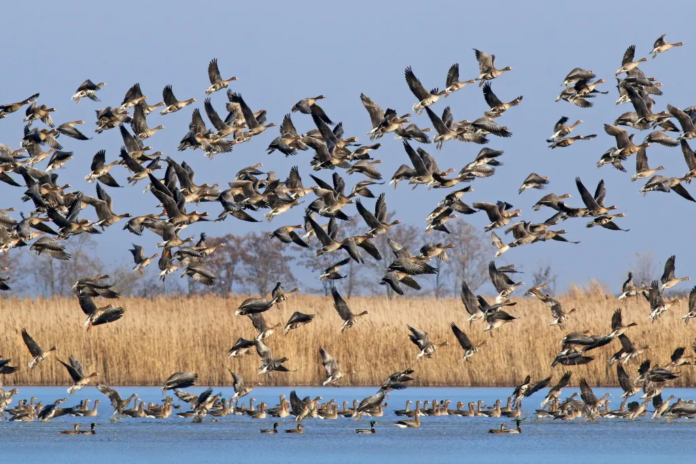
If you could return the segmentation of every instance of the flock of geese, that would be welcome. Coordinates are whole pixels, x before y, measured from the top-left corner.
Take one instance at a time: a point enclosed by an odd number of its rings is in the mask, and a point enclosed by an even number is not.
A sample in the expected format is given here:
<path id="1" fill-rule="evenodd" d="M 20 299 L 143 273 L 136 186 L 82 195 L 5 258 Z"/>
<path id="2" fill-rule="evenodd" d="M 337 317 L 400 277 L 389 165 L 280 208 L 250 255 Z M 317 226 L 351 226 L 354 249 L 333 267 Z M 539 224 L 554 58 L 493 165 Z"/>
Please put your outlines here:
<path id="1" fill-rule="evenodd" d="M 208 245 L 206 236 L 182 238 L 180 232 L 198 222 L 224 221 L 228 218 L 255 223 L 260 209 L 269 223 L 299 205 L 304 196 L 314 194 L 314 200 L 305 207 L 304 224 L 279 226 L 268 237 L 307 249 L 316 237 L 316 254 L 346 254 L 318 278 L 331 281 L 332 299 L 344 333 L 369 313 L 353 313 L 334 283 L 344 278 L 340 269 L 353 261 L 362 265 L 366 259 L 385 260 L 373 240 L 401 224 L 389 213 L 385 193 L 372 193 L 384 180 L 374 156 L 388 133 L 401 140 L 409 162 L 399 167 L 388 183 L 396 188 L 400 182 L 445 190 L 494 175 L 504 153 L 486 146 L 454 175 L 455 169 L 440 169 L 435 156 L 422 147 L 434 142 L 436 150 L 451 141 L 485 145 L 499 137 L 512 137 L 512 129 L 500 123 L 506 112 L 523 103 L 522 95 L 506 102 L 495 94 L 491 82 L 512 71 L 511 67 L 497 68 L 495 56 L 475 49 L 479 72 L 462 81 L 458 63 L 448 70 L 444 89 L 428 89 L 408 66 L 404 78 L 415 99 L 409 114 L 383 108 L 363 93 L 360 98 L 370 118 L 369 145 L 362 145 L 320 107 L 323 95 L 299 100 L 283 118 L 279 132 L 266 149 L 289 157 L 311 149 L 312 187 L 305 187 L 298 166 L 291 169 L 284 181 L 259 163 L 239 170 L 223 191 L 218 184 L 198 183 L 191 164 L 177 161 L 147 145 L 165 126 L 148 124 L 147 118 L 159 107 L 161 116 L 181 112 L 198 100 L 177 98 L 171 85 L 163 88 L 163 101 L 152 105 L 138 83 L 129 88 L 120 104 L 96 110 L 95 133 L 118 129 L 124 143 L 117 156 L 97 151 L 84 181 L 96 184 L 96 196 L 60 184 L 58 172 L 74 157 L 61 143 L 90 139 L 77 126 L 87 123 L 81 120 L 55 124 L 56 109 L 40 103 L 38 93 L 18 102 L 0 106 L 0 120 L 26 107 L 24 133 L 19 150 L 0 144 L 0 180 L 19 189 L 21 199 L 34 207 L 12 218 L 13 207 L 0 210 L 0 251 L 23 247 L 56 260 L 72 259 L 63 243 L 81 233 L 95 234 L 124 220 L 124 229 L 138 237 L 146 231 L 161 236 L 161 252 L 150 254 L 141 246 L 133 245 L 134 272 L 141 272 L 157 260 L 160 280 L 177 271 L 206 286 L 217 280 L 205 263 L 220 245 Z M 570 367 L 594 361 L 587 352 L 619 341 L 621 348 L 611 359 L 624 393 L 620 410 L 610 410 L 608 396 L 598 399 L 584 379 L 579 380 L 581 394 L 562 400 L 561 394 L 572 378 L 568 371 L 552 386 L 553 376 L 533 383 L 529 377 L 514 392 L 503 409 L 499 399 L 490 409 L 478 402 L 449 409 L 449 400 L 428 402 L 396 412 L 399 428 L 419 428 L 422 416 L 454 415 L 514 418 L 518 427 L 490 430 L 495 434 L 521 433 L 521 400 L 551 385 L 536 416 L 567 420 L 621 417 L 632 419 L 642 416 L 651 401 L 655 409 L 653 417 L 696 418 L 696 404 L 661 398 L 662 386 L 679 376 L 679 368 L 695 364 L 682 346 L 662 363 L 641 362 L 634 379 L 628 366 L 650 347 L 636 347 L 626 334 L 635 323 L 625 325 L 617 309 L 605 334 L 569 333 L 562 338 L 562 349 L 549 365 Z M 604 129 L 616 142 L 597 162 L 627 172 L 622 163 L 636 155 L 636 172 L 630 180 L 647 179 L 640 192 L 673 192 L 691 202 L 696 202 L 684 186 L 696 176 L 696 158 L 687 141 L 696 137 L 696 106 L 682 109 L 668 104 L 665 111 L 652 112 L 662 84 L 641 72 L 634 45 L 625 52 L 617 75 L 618 104 L 631 103 L 635 111 L 622 114 Z M 491 223 L 485 227 L 499 256 L 513 248 L 551 240 L 577 245 L 553 227 L 574 217 L 589 220 L 587 227 L 620 231 L 618 206 L 606 206 L 607 187 L 603 179 L 591 193 L 579 177 L 575 179 L 582 206 L 567 205 L 570 194 L 546 194 L 532 209 L 550 208 L 556 213 L 542 224 L 524 221 L 509 224 L 523 213 L 505 201 L 465 203 L 462 198 L 473 189 L 469 186 L 448 192 L 426 219 L 428 232 L 449 233 L 446 222 L 458 216 L 484 212 Z M 381 417 L 387 392 L 408 387 L 414 370 L 408 369 L 389 376 L 375 394 L 341 410 L 333 400 L 322 404 L 322 398 L 300 398 L 294 391 L 273 408 L 264 403 L 247 408 L 237 402 L 254 389 L 233 372 L 234 393 L 228 402 L 210 389 L 198 395 L 183 391 L 197 382 L 196 373 L 176 372 L 162 386 L 191 408 L 176 415 L 200 422 L 208 415 L 246 414 L 256 419 L 294 415 L 299 425 L 287 433 L 303 433 L 301 421 L 308 418 Z M 265 110 L 253 110 L 253 101 L 228 88 L 238 78 L 223 79 L 215 59 L 208 66 L 209 85 L 203 107 L 211 128 L 206 123 L 199 108 L 193 108 L 188 132 L 181 139 L 179 151 L 200 150 L 210 159 L 232 151 L 239 144 L 252 143 L 272 126 Z M 34 369 L 51 356 L 64 366 L 73 383 L 68 394 L 92 384 L 112 402 L 114 417 L 169 418 L 175 401 L 168 396 L 161 405 L 137 401 L 136 394 L 123 400 L 117 391 L 99 382 L 99 373 L 87 373 L 77 358 L 58 359 L 56 346 L 44 351 L 25 329 L 20 333 L 32 357 L 27 368 Z M 247 298 L 234 314 L 249 317 L 258 335 L 253 339 L 238 338 L 228 355 L 239 358 L 256 352 L 260 358 L 259 375 L 288 372 L 287 357 L 275 357 L 266 343 L 278 326 L 269 326 L 262 314 L 300 289 L 285 290 L 279 281 L 270 297 Z M 499 267 L 491 260 L 488 274 L 497 294 L 493 303 L 472 292 L 464 280 L 460 290 L 470 326 L 483 320 L 483 332 L 493 333 L 517 319 L 510 313 L 512 293 L 525 283 L 514 281 L 515 265 Z M 388 238 L 393 256 L 381 283 L 403 296 L 405 286 L 419 291 L 418 276 L 438 273 L 437 261 L 448 262 L 447 250 L 457 245 L 440 242 L 426 243 L 417 253 Z M 124 308 L 96 302 L 120 298 L 105 274 L 79 279 L 72 288 L 85 317 L 85 329 L 119 321 L 126 313 Z M 0 411 L 12 421 L 46 421 L 65 415 L 96 417 L 98 400 L 90 410 L 86 401 L 74 407 L 61 407 L 62 398 L 46 406 L 27 399 L 9 409 L 17 388 L 0 394 Z M 645 296 L 653 323 L 676 303 L 663 293 L 689 277 L 675 277 L 675 257 L 669 258 L 661 282 L 634 283 L 630 274 L 619 299 Z M 558 99 L 587 109 L 604 94 L 594 72 L 576 67 L 566 76 Z M 160 204 L 151 214 L 134 217 L 118 208 L 109 192 L 121 187 L 123 173 L 131 187 L 142 181 Z M 479 118 L 455 121 L 451 107 L 435 111 L 437 104 L 477 81 L 489 109 Z M 682 149 L 688 170 L 682 178 L 657 175 L 664 167 L 648 168 L 647 149 L 654 143 Z M 548 140 L 550 148 L 566 148 L 581 140 L 595 139 L 595 134 L 571 135 L 584 122 L 561 117 Z M 575 309 L 566 310 L 539 285 L 526 291 L 550 308 L 553 324 L 562 329 Z M 448 342 L 434 343 L 425 331 L 408 326 L 410 339 L 417 348 L 416 359 L 431 358 Z M 319 352 L 326 375 L 325 385 L 337 385 L 343 376 L 338 360 L 320 346 Z M 488 342 L 474 341 L 453 322 L 450 328 L 468 361 Z M 363 234 L 342 237 L 340 223 L 349 219 L 346 209 L 354 204 L 365 225 Z M 97 101 L 104 84 L 87 80 L 79 86 L 71 99 Z M 549 177 L 530 172 L 518 191 L 546 189 Z M 282 331 L 299 330 L 316 316 L 295 311 Z M 215 220 L 191 208 L 203 202 L 219 203 L 222 209 Z M 652 58 L 682 44 L 667 42 L 664 35 L 653 44 Z M 213 105 L 213 94 L 228 89 L 224 120 Z M 314 128 L 303 134 L 294 126 L 293 115 L 312 121 Z M 691 293 L 685 323 L 696 316 L 696 287 Z M 6 359 L 0 360 L 0 374 L 10 375 L 19 368 Z M 420 128 L 412 119 L 425 112 L 433 127 Z M 627 129 L 652 130 L 640 144 Z M 0 276 L 0 290 L 11 291 L 9 276 Z M 355 174 L 360 180 L 348 191 L 345 178 Z M 497 228 L 514 237 L 508 244 L 495 232 Z M 90 431 L 71 430 L 64 434 L 95 434 L 93 423 Z M 642 401 L 627 403 L 630 397 L 643 391 Z M 357 429 L 356 433 L 376 433 L 373 420 L 370 429 Z M 330 182 L 315 173 L 331 170 Z M 96 219 L 80 218 L 91 207 Z M 277 433 L 278 423 L 261 433 Z"/>

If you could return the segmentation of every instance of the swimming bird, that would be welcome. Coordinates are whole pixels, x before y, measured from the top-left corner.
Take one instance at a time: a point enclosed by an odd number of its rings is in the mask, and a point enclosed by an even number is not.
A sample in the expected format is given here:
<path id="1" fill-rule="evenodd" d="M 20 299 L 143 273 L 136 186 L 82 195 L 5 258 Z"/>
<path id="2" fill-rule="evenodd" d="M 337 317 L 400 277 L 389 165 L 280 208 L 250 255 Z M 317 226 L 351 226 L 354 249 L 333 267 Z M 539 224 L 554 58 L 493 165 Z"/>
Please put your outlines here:
<path id="1" fill-rule="evenodd" d="M 375 434 L 376 432 L 375 427 L 376 421 L 372 420 L 370 422 L 370 429 L 356 429 L 356 433 L 359 434 Z"/>
<path id="2" fill-rule="evenodd" d="M 491 434 L 522 434 L 521 424 L 524 422 L 520 419 L 516 419 L 516 424 L 518 426 L 514 429 L 506 428 L 505 424 L 501 424 L 500 429 L 490 429 L 489 432 Z"/>
<path id="3" fill-rule="evenodd" d="M 271 429 L 260 429 L 260 433 L 265 434 L 277 434 L 278 432 L 278 430 L 277 430 L 280 424 L 278 422 L 274 422 L 273 424 L 273 428 Z"/>

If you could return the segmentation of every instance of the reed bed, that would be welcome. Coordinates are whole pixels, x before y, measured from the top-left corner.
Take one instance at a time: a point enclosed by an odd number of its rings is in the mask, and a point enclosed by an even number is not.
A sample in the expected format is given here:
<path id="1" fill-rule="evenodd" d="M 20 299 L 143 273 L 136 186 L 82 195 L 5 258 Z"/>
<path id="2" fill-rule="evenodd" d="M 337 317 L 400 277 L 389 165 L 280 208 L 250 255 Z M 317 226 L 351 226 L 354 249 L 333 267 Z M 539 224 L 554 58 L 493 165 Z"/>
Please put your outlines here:
<path id="1" fill-rule="evenodd" d="M 284 336 L 280 327 L 266 342 L 276 357 L 288 356 L 287 366 L 295 372 L 256 376 L 260 361 L 257 355 L 228 359 L 227 352 L 239 336 L 252 340 L 256 333 L 247 316 L 234 316 L 234 310 L 245 297 L 166 297 L 151 299 L 123 298 L 117 302 L 127 310 L 124 318 L 116 323 L 84 330 L 82 324 L 84 317 L 75 299 L 0 299 L 0 353 L 22 367 L 16 374 L 4 376 L 4 385 L 70 385 L 70 379 L 64 367 L 51 358 L 32 371 L 25 367 L 31 356 L 22 341 L 20 330 L 25 327 L 44 349 L 57 346 L 60 359 L 73 355 L 82 362 L 86 373 L 98 372 L 102 383 L 113 385 L 159 385 L 175 371 L 198 372 L 200 385 L 231 385 L 230 369 L 243 375 L 247 383 L 269 385 L 318 385 L 325 378 L 318 351 L 321 346 L 338 359 L 345 374 L 342 385 L 378 385 L 387 375 L 410 366 L 416 370 L 417 384 L 424 386 L 509 386 L 518 383 L 529 373 L 535 380 L 552 375 L 555 381 L 569 368 L 577 378 L 586 377 L 592 385 L 617 386 L 615 367 L 607 367 L 608 360 L 620 347 L 618 341 L 593 351 L 596 360 L 587 366 L 549 367 L 560 348 L 560 340 L 567 332 L 589 330 L 594 334 L 609 334 L 612 311 L 619 307 L 623 309 L 624 322 L 638 322 L 627 334 L 636 345 L 650 345 L 650 349 L 637 361 L 633 361 L 625 367 L 633 376 L 643 358 L 665 365 L 676 347 L 685 346 L 690 353 L 696 330 L 696 325 L 684 323 L 680 318 L 687 310 L 686 300 L 672 308 L 655 323 L 648 321 L 649 309 L 643 298 L 620 303 L 613 295 L 575 291 L 559 298 L 566 310 L 578 308 L 563 329 L 547 325 L 552 320 L 549 309 L 536 300 L 520 298 L 510 312 L 519 319 L 497 330 L 493 338 L 482 332 L 484 325 L 480 320 L 470 328 L 464 307 L 459 300 L 354 298 L 347 302 L 354 312 L 370 311 L 355 327 L 341 334 L 341 322 L 330 297 L 299 295 L 265 313 L 268 324 L 285 323 L 295 310 L 317 315 L 313 322 Z M 449 346 L 440 348 L 431 359 L 416 360 L 417 348 L 409 341 L 407 324 L 428 332 L 433 342 L 449 341 Z M 476 344 L 484 339 L 489 341 L 469 362 L 461 362 L 463 353 L 450 329 L 450 322 L 456 322 Z M 696 367 L 684 367 L 674 386 L 692 386 Z"/>

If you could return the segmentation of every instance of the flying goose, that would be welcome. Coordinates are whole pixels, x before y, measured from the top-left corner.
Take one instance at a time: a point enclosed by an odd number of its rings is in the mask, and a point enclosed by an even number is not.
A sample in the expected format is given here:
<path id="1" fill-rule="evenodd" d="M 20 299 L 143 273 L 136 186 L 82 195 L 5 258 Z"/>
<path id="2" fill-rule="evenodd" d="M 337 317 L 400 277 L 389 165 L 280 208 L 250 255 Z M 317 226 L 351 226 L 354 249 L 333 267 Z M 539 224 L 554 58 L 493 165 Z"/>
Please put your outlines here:
<path id="1" fill-rule="evenodd" d="M 133 117 L 131 121 L 131 127 L 136 137 L 142 140 L 150 138 L 158 131 L 165 129 L 165 127 L 161 125 L 151 128 L 148 126 L 144 109 L 144 102 L 140 102 L 135 107 Z"/>
<path id="2" fill-rule="evenodd" d="M 267 125 L 262 124 L 243 99 L 241 94 L 235 93 L 231 93 L 229 96 L 232 103 L 239 104 L 248 129 L 244 137 L 252 137 L 261 133 L 270 127 L 275 127 L 274 122 Z"/>
<path id="3" fill-rule="evenodd" d="M 236 77 L 232 77 L 228 79 L 222 79 L 218 66 L 218 62 L 216 58 L 215 58 L 210 61 L 208 68 L 208 74 L 211 85 L 208 89 L 204 92 L 209 95 L 217 91 L 227 88 L 230 83 L 239 79 Z"/>
<path id="4" fill-rule="evenodd" d="M 417 359 L 420 359 L 424 356 L 430 359 L 438 347 L 448 346 L 448 342 L 446 340 L 445 342 L 436 344 L 430 341 L 427 332 L 416 329 L 410 326 L 407 326 L 411 333 L 409 336 L 411 342 L 415 344 L 420 350 L 419 354 L 417 355 Z"/>
<path id="5" fill-rule="evenodd" d="M 518 106 L 524 97 L 520 96 L 510 102 L 504 103 L 498 98 L 492 90 L 490 82 L 486 82 L 483 87 L 484 98 L 490 109 L 484 115 L 496 117 L 501 115 L 513 106 Z"/>
<path id="6" fill-rule="evenodd" d="M 265 345 L 262 341 L 256 339 L 255 344 L 257 353 L 262 360 L 262 362 L 257 375 L 265 374 L 269 374 L 274 371 L 283 372 L 290 372 L 290 370 L 282 364 L 288 360 L 288 357 L 277 358 L 273 358 L 272 353 L 269 347 Z"/>
<path id="7" fill-rule="evenodd" d="M 439 89 L 435 88 L 428 92 L 413 72 L 410 66 L 405 69 L 405 79 L 411 91 L 419 101 L 413 105 L 412 110 L 420 115 L 424 109 L 432 105 L 439 100 L 440 97 L 447 94 L 447 90 L 439 91 Z"/>
<path id="8" fill-rule="evenodd" d="M 613 312 L 611 323 L 612 331 L 609 335 L 609 337 L 617 337 L 625 333 L 628 328 L 633 327 L 638 325 L 632 322 L 624 326 L 622 320 L 622 313 L 620 307 Z"/>
<path id="9" fill-rule="evenodd" d="M 80 307 L 87 317 L 84 323 L 84 328 L 88 330 L 93 326 L 101 325 L 117 321 L 122 318 L 125 312 L 123 308 L 118 307 L 114 307 L 110 304 L 99 309 L 94 302 L 92 297 L 78 290 L 78 299 Z"/>
<path id="10" fill-rule="evenodd" d="M 508 298 L 517 287 L 524 285 L 523 282 L 516 283 L 511 280 L 507 274 L 508 273 L 502 271 L 497 268 L 494 261 L 490 261 L 488 266 L 489 276 L 498 294 L 495 300 L 497 304 L 503 303 L 509 300 Z"/>
<path id="11" fill-rule="evenodd" d="M 579 125 L 584 121 L 578 120 L 573 125 L 567 125 L 568 118 L 564 116 L 559 119 L 559 120 L 554 126 L 554 133 L 550 138 L 546 140 L 549 143 L 553 143 L 554 140 L 566 137 L 568 135 Z"/>
<path id="12" fill-rule="evenodd" d="M 315 314 L 305 314 L 298 311 L 295 311 L 290 318 L 284 328 L 284 332 L 286 335 L 290 331 L 298 328 L 311 322 L 315 318 Z"/>
<path id="13" fill-rule="evenodd" d="M 74 383 L 67 391 L 71 395 L 73 395 L 75 391 L 79 390 L 97 378 L 99 374 L 93 373 L 87 376 L 84 375 L 83 368 L 80 362 L 75 357 L 71 356 L 69 358 L 69 364 L 59 359 L 57 360 L 66 368 Z"/>
<path id="14" fill-rule="evenodd" d="M 686 315 L 682 316 L 683 321 L 688 324 L 690 318 L 696 318 L 696 287 L 693 287 L 689 294 L 688 307 L 688 311 Z"/>
<path id="15" fill-rule="evenodd" d="M 670 256 L 665 264 L 664 271 L 661 277 L 662 286 L 660 287 L 660 291 L 662 292 L 677 285 L 677 284 L 681 282 L 690 280 L 690 277 L 677 278 L 675 275 L 675 267 L 676 255 Z"/>
<path id="16" fill-rule="evenodd" d="M 246 396 L 253 391 L 254 387 L 245 385 L 242 377 L 231 370 L 229 370 L 230 374 L 232 375 L 233 381 L 234 394 L 233 394 L 231 399 L 235 399 L 237 400 L 242 397 Z"/>
<path id="17" fill-rule="evenodd" d="M 577 81 L 587 79 L 592 79 L 597 76 L 590 70 L 585 70 L 581 68 L 577 67 L 568 73 L 561 85 L 567 86 L 575 84 Z"/>
<path id="18" fill-rule="evenodd" d="M 459 344 L 465 352 L 462 361 L 468 361 L 472 356 L 478 352 L 478 349 L 487 344 L 487 340 L 475 346 L 468 337 L 462 330 L 457 327 L 455 323 L 451 323 L 450 325 L 454 335 L 456 338 Z"/>
<path id="19" fill-rule="evenodd" d="M 327 377 L 321 384 L 325 386 L 330 384 L 335 385 L 343 376 L 338 363 L 336 359 L 332 356 L 321 346 L 319 350 L 322 360 L 322 365 L 326 371 Z"/>
<path id="20" fill-rule="evenodd" d="M 479 81 L 479 87 L 483 86 L 485 81 L 492 80 L 500 76 L 505 72 L 514 70 L 510 66 L 506 67 L 500 70 L 495 68 L 495 55 L 489 55 L 489 54 L 476 49 L 474 49 L 475 55 L 479 65 L 479 75 L 477 79 Z"/>
<path id="21" fill-rule="evenodd" d="M 622 65 L 615 73 L 617 76 L 622 73 L 626 73 L 631 70 L 637 67 L 642 62 L 647 61 L 647 58 L 642 58 L 638 61 L 634 61 L 635 51 L 636 45 L 631 45 L 626 50 L 622 59 Z"/>
<path id="22" fill-rule="evenodd" d="M 547 176 L 540 176 L 535 173 L 531 173 L 524 181 L 522 185 L 519 190 L 520 195 L 524 190 L 532 188 L 540 190 L 544 189 L 547 184 L 548 186 L 549 181 Z"/>
<path id="23" fill-rule="evenodd" d="M 486 211 L 486 213 L 491 223 L 483 229 L 487 232 L 497 228 L 503 227 L 509 223 L 512 218 L 521 216 L 521 210 L 518 209 L 512 210 L 513 206 L 508 203 L 498 201 L 496 204 L 486 203 L 472 203 L 473 208 Z"/>
<path id="24" fill-rule="evenodd" d="M 189 100 L 180 101 L 176 98 L 173 92 L 173 88 L 171 85 L 167 85 L 163 90 L 163 99 L 166 106 L 165 109 L 160 112 L 161 115 L 164 115 L 176 112 L 193 103 L 196 102 L 196 98 L 187 99 Z"/>
<path id="25" fill-rule="evenodd" d="M 682 42 L 673 43 L 673 44 L 668 43 L 665 39 L 666 34 L 662 34 L 655 42 L 652 51 L 649 53 L 653 55 L 653 59 L 657 57 L 658 54 L 663 53 L 670 49 L 675 48 L 673 47 L 683 46 Z"/>
<path id="26" fill-rule="evenodd" d="M 33 369 L 50 356 L 56 353 L 57 349 L 56 347 L 52 347 L 49 351 L 43 351 L 39 344 L 30 336 L 26 329 L 22 329 L 22 337 L 24 342 L 33 358 L 28 364 L 29 369 Z"/>
<path id="27" fill-rule="evenodd" d="M 476 79 L 472 79 L 467 81 L 459 81 L 459 64 L 455 62 L 449 69 L 447 75 L 446 81 L 445 98 L 448 98 L 450 94 L 455 92 L 465 87 L 466 85 L 475 83 Z"/>
<path id="28" fill-rule="evenodd" d="M 198 375 L 194 373 L 184 372 L 176 372 L 169 377 L 165 382 L 162 388 L 163 394 L 168 390 L 181 389 L 189 387 L 194 385 L 198 378 Z"/>
<path id="29" fill-rule="evenodd" d="M 114 409 L 113 415 L 120 414 L 126 409 L 127 409 L 131 401 L 135 398 L 137 398 L 137 394 L 133 394 L 129 397 L 124 400 L 117 391 L 103 384 L 97 385 L 97 389 L 106 396 L 108 397 Z"/>
<path id="30" fill-rule="evenodd" d="M 247 315 L 251 314 L 264 312 L 270 309 L 278 300 L 272 299 L 269 301 L 259 298 L 248 298 L 242 302 L 238 308 L 235 312 L 235 315 Z"/>
<path id="31" fill-rule="evenodd" d="M 341 296 L 336 288 L 332 287 L 331 291 L 334 302 L 334 307 L 340 316 L 344 321 L 341 328 L 341 332 L 351 328 L 358 322 L 359 318 L 368 315 L 368 310 L 358 314 L 354 314 L 350 309 L 345 301 Z"/>
<path id="32" fill-rule="evenodd" d="M 321 120 L 327 124 L 333 125 L 333 123 L 329 117 L 326 114 L 323 109 L 316 104 L 316 101 L 327 98 L 323 95 L 319 95 L 319 96 L 311 98 L 306 98 L 301 100 L 295 104 L 292 108 L 292 112 L 298 112 L 305 114 L 312 114 L 313 111 Z"/>

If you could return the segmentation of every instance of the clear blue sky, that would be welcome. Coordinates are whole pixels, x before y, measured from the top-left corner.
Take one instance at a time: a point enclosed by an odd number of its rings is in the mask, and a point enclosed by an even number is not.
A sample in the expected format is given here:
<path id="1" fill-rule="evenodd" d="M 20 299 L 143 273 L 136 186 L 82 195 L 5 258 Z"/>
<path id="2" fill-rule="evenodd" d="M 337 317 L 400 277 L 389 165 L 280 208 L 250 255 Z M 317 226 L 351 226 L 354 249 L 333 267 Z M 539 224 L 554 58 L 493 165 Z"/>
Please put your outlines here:
<path id="1" fill-rule="evenodd" d="M 586 220 L 571 220 L 562 225 L 581 246 L 551 243 L 513 249 L 502 258 L 531 270 L 540 260 L 554 265 L 562 287 L 594 277 L 618 288 L 636 252 L 652 252 L 660 264 L 671 254 L 678 254 L 677 274 L 696 276 L 696 250 L 687 244 L 695 223 L 696 206 L 673 194 L 652 194 L 644 198 L 638 191 L 642 183 L 630 183 L 635 157 L 626 163 L 629 174 L 595 166 L 601 154 L 615 142 L 601 127 L 632 107 L 613 105 L 617 97 L 614 74 L 628 45 L 637 44 L 637 57 L 647 56 L 656 38 L 665 32 L 670 42 L 683 41 L 687 45 L 642 64 L 641 69 L 664 84 L 664 95 L 656 100 L 658 110 L 669 103 L 683 108 L 694 104 L 691 77 L 696 48 L 692 19 L 696 9 L 689 1 L 659 4 L 642 0 L 627 2 L 412 2 L 351 1 L 338 4 L 322 2 L 120 2 L 116 3 L 58 2 L 14 2 L 3 7 L 3 84 L 0 88 L 0 101 L 10 103 L 40 91 L 40 102 L 57 108 L 56 123 L 84 118 L 86 134 L 93 135 L 95 109 L 119 104 L 129 86 L 138 81 L 151 104 L 160 101 L 162 88 L 171 83 L 179 100 L 195 97 L 202 110 L 209 59 L 217 57 L 223 77 L 238 76 L 231 89 L 241 92 L 252 109 L 268 109 L 268 120 L 279 123 L 294 103 L 307 96 L 327 95 L 322 105 L 334 121 L 343 121 L 347 136 L 356 135 L 364 142 L 371 124 L 358 96 L 363 92 L 382 106 L 406 113 L 415 101 L 402 76 L 409 64 L 427 88 L 444 86 L 448 66 L 458 61 L 463 80 L 479 74 L 472 47 L 496 54 L 498 67 L 512 66 L 515 70 L 492 82 L 495 92 L 506 102 L 521 94 L 525 100 L 502 119 L 514 134 L 510 139 L 491 137 L 490 148 L 505 150 L 504 163 L 493 178 L 475 182 L 466 202 L 504 200 L 523 210 L 523 219 L 539 222 L 550 216 L 551 210 L 532 212 L 531 207 L 545 192 L 572 193 L 571 206 L 581 205 L 573 179 L 579 175 L 591 191 L 602 178 L 608 186 L 607 204 L 617 205 L 628 216 L 619 223 L 631 233 L 585 228 Z M 199 152 L 176 152 L 177 143 L 186 132 L 191 112 L 190 108 L 169 116 L 149 115 L 149 126 L 165 125 L 167 129 L 151 138 L 150 144 L 181 162 L 185 160 L 195 166 L 197 182 L 226 184 L 240 167 L 260 162 L 283 177 L 297 163 L 308 186 L 310 151 L 288 159 L 277 153 L 269 157 L 264 150 L 278 132 L 277 127 L 211 162 Z M 106 148 L 108 162 L 116 158 L 122 143 L 119 132 L 113 129 L 84 142 L 61 137 L 62 144 L 76 156 L 60 173 L 62 181 L 93 195 L 95 186 L 84 182 L 94 152 Z M 599 87 L 612 93 L 594 99 L 595 108 L 581 109 L 565 102 L 554 103 L 565 74 L 576 66 L 591 69 L 608 83 Z M 404 222 L 420 225 L 444 192 L 404 187 L 387 191 L 388 206 Z M 598 139 L 551 151 L 545 142 L 561 115 L 584 120 L 577 134 L 598 133 Z M 486 108 L 480 89 L 471 85 L 433 107 L 439 113 L 450 104 L 456 120 L 477 118 Z M 271 222 L 253 226 L 236 221 L 192 226 L 185 232 L 214 235 L 271 229 L 301 219 L 300 208 Z M 120 260 L 132 241 L 154 248 L 153 234 L 139 238 L 123 232 L 119 224 L 99 236 L 103 261 Z M 153 210 L 157 201 L 139 186 L 111 191 L 117 210 L 140 214 Z M 443 168 L 460 168 L 474 157 L 481 146 L 451 141 L 440 151 L 427 147 Z M 680 176 L 687 171 L 679 149 L 653 145 L 648 151 L 651 166 L 665 165 L 667 175 Z M 388 180 L 399 165 L 408 161 L 399 141 L 387 136 L 376 156 L 384 161 L 379 169 Z M 22 112 L 0 121 L 0 141 L 17 149 L 22 135 Z M 101 103 L 84 100 L 77 106 L 69 97 L 86 78 L 109 84 L 99 92 Z M 516 194 L 521 182 L 532 171 L 551 177 L 547 192 L 528 191 Z M 2 207 L 17 206 L 18 189 L 1 184 Z M 314 127 L 309 116 L 294 115 L 295 124 L 302 133 Z M 223 114 L 226 96 L 221 91 L 213 95 L 214 106 Z M 489 223 L 482 213 L 467 219 L 479 229 Z M 431 126 L 426 114 L 412 119 L 422 127 Z M 118 167 L 114 176 L 124 184 L 125 172 Z M 357 180 L 355 175 L 346 178 L 350 187 Z M 220 205 L 206 207 L 215 215 Z"/>

